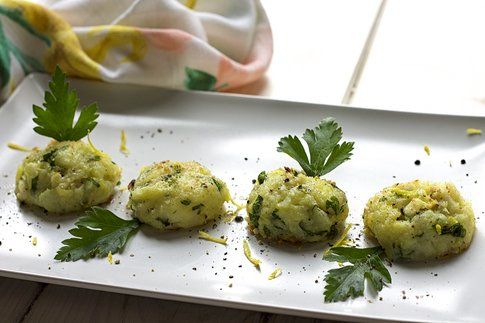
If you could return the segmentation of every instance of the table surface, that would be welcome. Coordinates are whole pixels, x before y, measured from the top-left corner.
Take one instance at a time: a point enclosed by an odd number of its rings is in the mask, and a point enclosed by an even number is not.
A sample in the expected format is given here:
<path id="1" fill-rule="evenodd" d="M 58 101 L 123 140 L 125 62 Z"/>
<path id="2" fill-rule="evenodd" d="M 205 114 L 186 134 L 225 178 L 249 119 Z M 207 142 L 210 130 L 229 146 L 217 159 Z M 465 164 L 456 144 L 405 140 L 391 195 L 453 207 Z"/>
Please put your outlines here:
<path id="1" fill-rule="evenodd" d="M 401 1 L 393 0 L 299 0 L 297 6 L 294 0 L 262 0 L 271 22 L 274 35 L 274 59 L 264 79 L 234 92 L 287 100 L 332 104 L 347 104 L 358 107 L 390 108 L 406 111 L 425 111 L 435 113 L 464 114 L 485 116 L 485 43 L 480 40 L 485 32 L 485 21 L 481 17 L 485 4 L 482 0 L 464 2 L 457 0 Z M 171 321 L 176 322 L 306 322 L 317 321 L 312 319 L 175 302 L 4 278 L 0 278 L 0 321 L 5 322 L 123 322 Z"/>

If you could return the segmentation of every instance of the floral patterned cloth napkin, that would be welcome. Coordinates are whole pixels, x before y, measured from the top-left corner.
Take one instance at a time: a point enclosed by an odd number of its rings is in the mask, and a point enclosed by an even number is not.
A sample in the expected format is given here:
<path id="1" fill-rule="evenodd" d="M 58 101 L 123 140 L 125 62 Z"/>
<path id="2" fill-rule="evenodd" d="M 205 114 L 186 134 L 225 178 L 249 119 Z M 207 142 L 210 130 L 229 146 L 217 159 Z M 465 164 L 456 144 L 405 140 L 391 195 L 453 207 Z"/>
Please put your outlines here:
<path id="1" fill-rule="evenodd" d="M 268 20 L 259 0 L 44 0 L 38 1 L 0 0 L 0 102 L 9 96 L 25 75 L 34 72 L 52 72 L 57 64 L 71 76 L 121 83 L 141 84 L 183 89 L 215 91 L 232 89 L 254 81 L 261 77 L 269 65 L 272 54 L 272 36 Z"/>

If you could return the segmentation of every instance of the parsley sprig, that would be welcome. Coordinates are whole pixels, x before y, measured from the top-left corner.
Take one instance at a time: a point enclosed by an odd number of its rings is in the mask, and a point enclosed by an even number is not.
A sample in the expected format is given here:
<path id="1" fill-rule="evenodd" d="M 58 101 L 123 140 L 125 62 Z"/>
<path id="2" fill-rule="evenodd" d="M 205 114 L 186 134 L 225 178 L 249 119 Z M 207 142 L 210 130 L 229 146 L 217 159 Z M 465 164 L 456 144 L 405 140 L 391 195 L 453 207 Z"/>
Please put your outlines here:
<path id="1" fill-rule="evenodd" d="M 58 141 L 76 141 L 81 139 L 94 129 L 98 123 L 95 120 L 99 117 L 97 103 L 92 103 L 87 106 L 82 108 L 80 115 L 75 124 L 74 123 L 75 112 L 79 105 L 79 99 L 75 90 L 69 91 L 69 84 L 66 80 L 66 75 L 57 65 L 49 86 L 50 91 L 45 91 L 44 98 L 43 108 L 33 104 L 33 111 L 36 117 L 32 120 L 38 125 L 34 129 L 38 134 L 52 138 Z"/>
<path id="2" fill-rule="evenodd" d="M 81 259 L 87 259 L 94 256 L 105 257 L 111 252 L 113 254 L 120 251 L 124 246 L 131 235 L 137 230 L 140 225 L 139 221 L 135 219 L 131 220 L 123 220 L 104 208 L 94 207 L 90 210 L 86 211 L 86 215 L 82 217 L 75 223 L 76 227 L 68 231 L 75 237 L 62 241 L 63 245 L 58 251 L 55 257 L 56 260 L 65 261 L 75 261 Z"/>
<path id="3" fill-rule="evenodd" d="M 336 123 L 334 119 L 329 117 L 322 120 L 318 126 L 314 129 L 307 129 L 303 135 L 303 138 L 307 143 L 310 156 L 308 157 L 304 147 L 298 137 L 289 135 L 280 139 L 277 151 L 285 153 L 297 161 L 308 176 L 322 176 L 328 173 L 344 162 L 351 158 L 354 142 L 348 142 L 338 143 L 342 138 L 342 128 Z"/>
<path id="4" fill-rule="evenodd" d="M 332 269 L 328 271 L 325 277 L 326 284 L 324 294 L 326 302 L 346 301 L 349 297 L 354 298 L 364 295 L 364 285 L 366 278 L 376 291 L 381 291 L 384 285 L 391 283 L 391 275 L 383 263 L 380 257 L 382 250 L 380 247 L 366 248 L 344 247 L 336 247 L 330 249 L 329 253 L 325 255 L 323 259 L 331 262 L 348 263 L 352 264 L 335 269 Z"/>

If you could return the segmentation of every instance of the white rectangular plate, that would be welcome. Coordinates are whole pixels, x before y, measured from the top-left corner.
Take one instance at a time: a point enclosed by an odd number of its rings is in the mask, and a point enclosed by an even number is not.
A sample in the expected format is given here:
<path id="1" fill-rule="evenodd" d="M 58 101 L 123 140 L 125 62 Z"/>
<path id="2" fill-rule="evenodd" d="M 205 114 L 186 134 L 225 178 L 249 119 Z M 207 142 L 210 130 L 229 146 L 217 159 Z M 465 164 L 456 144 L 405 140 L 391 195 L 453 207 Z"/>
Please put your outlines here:
<path id="1" fill-rule="evenodd" d="M 362 212 L 367 199 L 384 187 L 394 183 L 418 178 L 454 182 L 465 197 L 472 201 L 477 219 L 477 230 L 471 247 L 462 255 L 437 262 L 422 264 L 394 263 L 391 269 L 393 283 L 376 296 L 371 294 L 346 302 L 328 304 L 323 302 L 324 274 L 337 265 L 321 260 L 322 246 L 288 247 L 259 242 L 247 232 L 246 223 L 218 223 L 214 229 L 211 223 L 206 227 L 211 234 L 229 236 L 228 247 L 197 239 L 197 230 L 162 233 L 145 226 L 129 242 L 123 253 L 114 257 L 122 262 L 111 266 L 106 259 L 61 263 L 52 259 L 75 221 L 74 217 L 51 216 L 20 206 L 13 195 L 15 171 L 26 154 L 6 148 L 7 142 L 43 147 L 49 140 L 33 133 L 32 103 L 41 104 L 48 77 L 38 75 L 27 78 L 0 111 L 0 274 L 5 276 L 176 300 L 333 319 L 417 321 L 459 321 L 480 322 L 485 316 L 483 301 L 485 262 L 483 224 L 485 180 L 483 173 L 485 143 L 482 136 L 468 137 L 465 131 L 468 127 L 485 128 L 485 118 L 416 114 L 264 100 L 255 98 L 162 90 L 157 88 L 115 85 L 76 80 L 72 84 L 85 102 L 99 101 L 101 109 L 99 125 L 91 136 L 95 145 L 108 153 L 123 169 L 122 187 L 136 176 L 141 166 L 164 160 L 195 160 L 210 168 L 215 175 L 225 180 L 236 200 L 243 201 L 250 191 L 253 180 L 261 170 L 271 170 L 285 165 L 297 166 L 288 156 L 276 152 L 277 139 L 288 134 L 300 134 L 307 128 L 314 127 L 324 116 L 334 116 L 343 127 L 345 139 L 357 142 L 354 157 L 329 175 L 347 194 L 351 211 L 348 221 L 360 224 L 352 229 L 353 238 L 362 232 Z M 248 236 L 254 254 L 263 261 L 260 273 L 243 256 L 242 241 Z M 128 192 L 118 192 L 108 207 L 120 216 L 130 217 L 125 207 Z M 121 129 L 127 132 L 127 144 L 132 154 L 125 156 L 119 151 Z M 277 267 L 283 268 L 283 276 L 269 282 L 268 275 Z M 432 153 L 428 157 L 422 148 L 428 144 Z M 37 237 L 37 246 L 31 243 L 32 237 Z M 420 167 L 414 164 L 416 159 L 422 160 Z M 359 244 L 365 246 L 363 235 Z"/>

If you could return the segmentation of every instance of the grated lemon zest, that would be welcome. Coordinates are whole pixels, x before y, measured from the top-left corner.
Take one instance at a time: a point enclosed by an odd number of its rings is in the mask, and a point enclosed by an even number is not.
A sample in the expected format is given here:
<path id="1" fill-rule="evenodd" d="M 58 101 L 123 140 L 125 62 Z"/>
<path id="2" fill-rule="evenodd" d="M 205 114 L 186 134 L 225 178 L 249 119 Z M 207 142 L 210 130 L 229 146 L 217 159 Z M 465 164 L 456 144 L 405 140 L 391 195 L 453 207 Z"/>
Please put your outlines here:
<path id="1" fill-rule="evenodd" d="M 245 206 L 234 201 L 234 200 L 231 195 L 229 201 L 229 202 L 235 206 L 236 206 L 236 210 L 232 211 L 227 213 L 227 217 L 223 218 L 226 223 L 232 222 L 236 217 L 241 210 L 245 208 Z"/>
<path id="2" fill-rule="evenodd" d="M 430 149 L 428 145 L 425 145 L 424 148 L 424 150 L 429 157 L 430 154 Z"/>
<path id="3" fill-rule="evenodd" d="M 353 226 L 352 222 L 351 224 L 350 222 L 343 231 L 340 237 L 334 245 L 334 247 L 338 247 L 339 246 L 348 244 L 349 240 L 346 239 L 348 233 Z"/>
<path id="4" fill-rule="evenodd" d="M 427 204 L 427 208 L 431 208 L 437 205 L 437 201 L 430 197 L 430 196 L 420 192 L 419 190 L 408 190 L 402 189 L 395 187 L 397 188 L 392 188 L 391 190 L 393 193 L 398 194 L 404 197 L 412 200 L 413 199 L 418 199 Z"/>
<path id="5" fill-rule="evenodd" d="M 37 245 L 37 237 L 33 237 L 32 240 L 32 245 L 35 246 Z"/>
<path id="6" fill-rule="evenodd" d="M 199 230 L 199 239 L 201 239 L 225 245 L 227 245 L 227 238 L 220 238 L 212 236 L 205 232 L 201 230 L 200 232 Z"/>
<path id="7" fill-rule="evenodd" d="M 441 225 L 437 224 L 435 226 L 436 231 L 440 236 L 442 233 L 442 229 Z"/>
<path id="8" fill-rule="evenodd" d="M 8 148 L 19 151 L 26 152 L 30 152 L 37 149 L 34 147 L 35 148 L 30 148 L 13 143 L 10 142 L 7 144 Z"/>
<path id="9" fill-rule="evenodd" d="M 467 134 L 471 136 L 472 135 L 480 135 L 482 134 L 482 130 L 481 129 L 471 128 L 467 128 L 466 133 L 467 131 Z"/>
<path id="10" fill-rule="evenodd" d="M 126 145 L 127 140 L 126 139 L 126 134 L 124 130 L 121 130 L 121 137 L 120 152 L 121 152 L 126 155 L 128 155 L 130 152 Z"/>
<path id="11" fill-rule="evenodd" d="M 281 268 L 277 268 L 268 276 L 268 280 L 272 280 L 278 277 L 282 274 L 282 272 Z"/>
<path id="12" fill-rule="evenodd" d="M 235 209 L 234 214 L 236 214 L 237 215 L 241 210 L 245 208 L 245 206 L 237 203 L 236 202 L 232 200 L 232 197 L 231 199 L 231 203 L 236 206 L 236 211 Z"/>
<path id="13" fill-rule="evenodd" d="M 233 212 L 229 212 L 227 213 L 225 218 L 223 219 L 225 223 L 229 223 L 233 221 L 237 217 L 237 213 L 235 211 Z"/>
<path id="14" fill-rule="evenodd" d="M 250 248 L 248 243 L 247 240 L 243 240 L 243 247 L 244 253 L 246 257 L 253 265 L 259 269 L 261 261 L 258 259 L 252 257 Z"/>
<path id="15" fill-rule="evenodd" d="M 107 257 L 109 264 L 113 264 L 113 257 L 111 252 L 110 250 Z"/>
<path id="16" fill-rule="evenodd" d="M 94 145 L 90 138 L 90 134 L 88 131 L 87 139 L 90 146 L 93 151 L 97 154 L 101 155 L 103 153 L 97 149 Z"/>
<path id="17" fill-rule="evenodd" d="M 243 209 L 244 207 L 245 209 L 245 206 L 234 201 L 234 200 L 231 196 L 230 201 L 235 207 L 236 205 L 236 209 L 235 213 L 237 213 Z"/>
<path id="18" fill-rule="evenodd" d="M 341 235 L 334 245 L 326 250 L 325 249 L 324 255 L 327 255 L 333 247 L 345 246 L 346 245 L 351 241 L 347 239 L 346 238 L 348 233 L 352 227 L 354 225 L 351 223 L 349 223 L 343 231 Z"/>
<path id="19" fill-rule="evenodd" d="M 235 211 L 233 212 L 229 212 L 225 215 L 228 215 L 224 218 L 224 222 L 228 223 L 233 221 L 236 218 L 237 214 Z"/>

